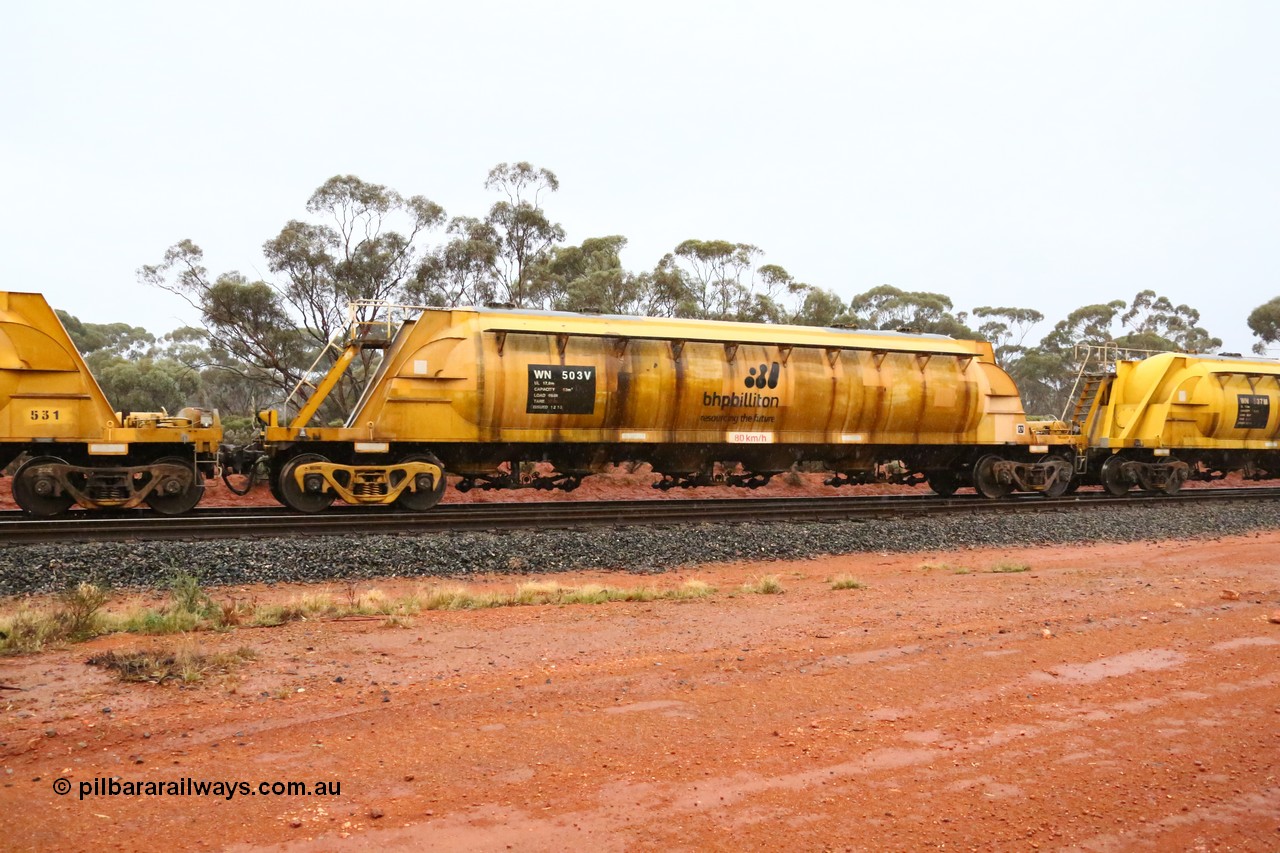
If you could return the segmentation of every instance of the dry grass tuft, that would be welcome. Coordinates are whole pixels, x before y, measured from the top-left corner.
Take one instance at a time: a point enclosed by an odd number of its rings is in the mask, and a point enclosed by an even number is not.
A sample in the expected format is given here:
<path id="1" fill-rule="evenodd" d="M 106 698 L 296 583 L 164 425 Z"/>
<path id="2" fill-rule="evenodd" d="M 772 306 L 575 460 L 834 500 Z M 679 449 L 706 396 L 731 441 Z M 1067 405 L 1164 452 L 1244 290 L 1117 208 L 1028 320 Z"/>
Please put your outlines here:
<path id="1" fill-rule="evenodd" d="M 753 578 L 741 587 L 741 592 L 749 594 L 783 594 L 785 591 L 779 579 L 776 575 L 768 575 Z"/>
<path id="2" fill-rule="evenodd" d="M 85 663 L 105 669 L 123 681 L 161 684 L 172 682 L 188 684 L 201 682 L 210 675 L 227 673 L 245 662 L 256 659 L 257 653 L 249 647 L 242 647 L 233 652 L 205 654 L 191 648 L 167 649 L 156 648 L 124 652 L 108 651 L 91 656 Z"/>
<path id="3" fill-rule="evenodd" d="M 829 579 L 830 589 L 835 590 L 860 589 L 865 589 L 866 585 L 862 582 L 846 574 L 842 574 Z"/>
<path id="4" fill-rule="evenodd" d="M 926 573 L 937 571 L 944 571 L 953 574 L 963 575 L 970 574 L 971 570 L 963 566 L 957 566 L 944 562 L 938 563 L 930 562 L 926 562 L 921 564 L 919 568 Z"/>

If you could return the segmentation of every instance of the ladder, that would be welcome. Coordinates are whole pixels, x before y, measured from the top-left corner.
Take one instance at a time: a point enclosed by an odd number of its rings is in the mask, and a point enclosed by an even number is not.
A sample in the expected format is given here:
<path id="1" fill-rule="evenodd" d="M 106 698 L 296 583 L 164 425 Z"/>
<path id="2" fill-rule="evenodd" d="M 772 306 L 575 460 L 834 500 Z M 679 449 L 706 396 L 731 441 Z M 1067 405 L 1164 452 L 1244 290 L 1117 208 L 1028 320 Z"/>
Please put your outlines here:
<path id="1" fill-rule="evenodd" d="M 1079 366 L 1071 392 L 1067 399 L 1061 420 L 1074 428 L 1083 428 L 1082 417 L 1087 414 L 1089 406 L 1104 382 L 1114 374 L 1114 362 L 1120 355 L 1119 349 L 1113 342 L 1100 345 L 1090 344 L 1077 344 L 1075 348 L 1075 359 Z M 1071 409 L 1073 400 L 1075 410 Z"/>
<path id="2" fill-rule="evenodd" d="M 1083 426 L 1083 418 L 1087 413 L 1092 402 L 1105 381 L 1110 378 L 1110 374 L 1104 373 L 1090 373 L 1081 375 L 1078 379 L 1076 387 L 1080 389 L 1079 394 L 1076 398 L 1073 412 L 1069 421 L 1063 420 L 1070 424 L 1078 424 Z"/>
<path id="3" fill-rule="evenodd" d="M 1116 364 L 1122 360 L 1126 361 L 1139 360 L 1160 351 L 1134 349 L 1121 346 L 1114 341 L 1098 344 L 1083 343 L 1075 345 L 1074 358 L 1079 367 L 1071 393 L 1067 400 L 1062 419 L 1065 423 L 1083 425 L 1082 416 L 1086 415 L 1090 405 L 1102 386 L 1116 375 Z M 1071 410 L 1073 399 L 1075 410 Z M 1071 419 L 1066 418 L 1071 411 Z"/>

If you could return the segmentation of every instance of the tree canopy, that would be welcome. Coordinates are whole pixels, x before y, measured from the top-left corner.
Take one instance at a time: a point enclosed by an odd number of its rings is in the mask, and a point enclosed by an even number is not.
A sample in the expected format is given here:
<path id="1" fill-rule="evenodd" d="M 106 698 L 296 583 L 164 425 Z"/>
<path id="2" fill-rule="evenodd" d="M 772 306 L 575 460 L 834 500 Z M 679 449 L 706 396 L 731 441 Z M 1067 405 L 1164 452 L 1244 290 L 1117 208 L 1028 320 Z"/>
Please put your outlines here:
<path id="1" fill-rule="evenodd" d="M 942 294 L 927 292 L 907 292 L 887 284 L 875 287 L 852 298 L 849 307 L 852 325 L 862 328 L 885 330 L 910 330 L 916 332 L 949 335 L 956 338 L 975 339 L 977 334 L 967 326 L 967 313 L 954 314 L 952 301 Z"/>
<path id="2" fill-rule="evenodd" d="M 1201 326 L 1199 312 L 1146 288 L 1127 300 L 1081 306 L 1042 331 L 1045 315 L 1032 307 L 983 305 L 963 312 L 944 293 L 878 284 L 849 298 L 797 279 L 756 245 L 724 239 L 689 238 L 679 242 L 647 269 L 630 270 L 622 260 L 629 241 L 622 235 L 588 236 L 573 244 L 547 205 L 561 184 L 554 172 L 523 161 L 494 165 L 482 185 L 496 197 L 485 214 L 448 216 L 443 207 L 420 194 L 409 194 L 350 175 L 336 175 L 320 185 L 304 203 L 305 216 L 290 220 L 261 246 L 271 279 L 251 279 L 233 270 L 210 274 L 201 247 L 188 238 L 173 243 L 158 263 L 139 268 L 139 279 L 179 295 L 200 310 L 201 327 L 180 330 L 158 342 L 145 330 L 123 324 L 93 325 L 62 315 L 78 346 L 98 363 L 113 393 L 130 406 L 148 397 L 173 402 L 184 391 L 205 403 L 248 417 L 258 407 L 278 402 L 330 365 L 354 302 L 357 319 L 369 319 L 378 302 L 442 307 L 494 303 L 562 310 L 912 331 L 991 341 L 997 358 L 1019 384 L 1028 413 L 1062 412 L 1077 369 L 1077 343 L 1112 343 L 1135 350 L 1215 351 L 1222 343 Z M 1255 349 L 1280 341 L 1279 297 L 1253 310 L 1248 323 L 1260 340 Z M 370 352 L 354 368 L 332 399 L 329 417 L 341 417 L 375 364 Z"/>
<path id="3" fill-rule="evenodd" d="M 1280 297 L 1276 297 L 1254 309 L 1247 318 L 1247 323 L 1250 329 L 1260 340 L 1252 346 L 1255 353 L 1262 355 L 1267 352 L 1267 344 L 1280 343 Z"/>

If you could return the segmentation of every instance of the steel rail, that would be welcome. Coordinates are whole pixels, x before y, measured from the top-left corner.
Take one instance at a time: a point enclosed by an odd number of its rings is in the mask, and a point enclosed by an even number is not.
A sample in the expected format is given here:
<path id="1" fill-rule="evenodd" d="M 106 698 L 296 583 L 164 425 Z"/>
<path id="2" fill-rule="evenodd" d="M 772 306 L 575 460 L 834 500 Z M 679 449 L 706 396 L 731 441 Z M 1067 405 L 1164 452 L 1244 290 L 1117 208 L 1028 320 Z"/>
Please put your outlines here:
<path id="1" fill-rule="evenodd" d="M 58 542 L 182 540 L 369 534 L 414 535 L 457 531 L 535 529 L 567 529 L 599 526 L 686 525 L 772 521 L 823 522 L 892 516 L 917 517 L 929 514 L 1060 511 L 1079 508 L 1094 509 L 1122 506 L 1148 506 L 1280 499 L 1280 488 L 1189 489 L 1173 495 L 1134 495 L 1117 498 L 1104 493 L 1081 493 L 1054 499 L 1028 494 L 994 501 L 967 494 L 945 498 L 929 495 L 860 496 L 854 497 L 698 499 L 599 501 L 509 502 L 441 505 L 425 513 L 402 512 L 389 508 L 336 508 L 311 516 L 276 507 L 206 509 L 175 517 L 137 511 L 113 514 L 82 512 L 55 519 L 31 520 L 16 512 L 0 512 L 0 546 Z"/>

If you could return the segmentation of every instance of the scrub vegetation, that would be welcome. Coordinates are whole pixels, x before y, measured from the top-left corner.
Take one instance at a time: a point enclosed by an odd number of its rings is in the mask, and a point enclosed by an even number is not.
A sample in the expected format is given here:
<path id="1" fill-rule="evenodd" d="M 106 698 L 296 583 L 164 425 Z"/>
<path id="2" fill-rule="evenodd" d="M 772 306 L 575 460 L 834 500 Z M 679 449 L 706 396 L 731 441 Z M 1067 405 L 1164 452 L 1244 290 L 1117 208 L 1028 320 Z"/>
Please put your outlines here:
<path id="1" fill-rule="evenodd" d="M 225 630 L 241 627 L 272 627 L 307 619 L 378 618 L 394 625 L 404 625 L 407 618 L 432 610 L 474 610 L 500 607 L 604 604 L 617 602 L 688 601 L 710 597 L 717 589 L 695 578 L 671 588 L 644 586 L 626 588 L 592 584 L 568 586 L 552 582 L 524 582 L 511 591 L 474 591 L 462 585 L 430 586 L 393 598 L 374 588 L 359 593 L 350 585 L 341 597 L 328 591 L 307 591 L 283 603 L 267 603 L 231 597 L 216 601 L 193 576 L 179 572 L 170 583 L 168 603 L 111 611 L 107 609 L 113 595 L 97 585 L 83 582 L 57 596 L 46 608 L 21 605 L 9 615 L 0 617 L 0 654 L 27 653 L 112 633 L 162 635 Z"/>

